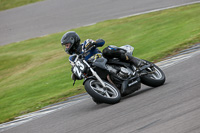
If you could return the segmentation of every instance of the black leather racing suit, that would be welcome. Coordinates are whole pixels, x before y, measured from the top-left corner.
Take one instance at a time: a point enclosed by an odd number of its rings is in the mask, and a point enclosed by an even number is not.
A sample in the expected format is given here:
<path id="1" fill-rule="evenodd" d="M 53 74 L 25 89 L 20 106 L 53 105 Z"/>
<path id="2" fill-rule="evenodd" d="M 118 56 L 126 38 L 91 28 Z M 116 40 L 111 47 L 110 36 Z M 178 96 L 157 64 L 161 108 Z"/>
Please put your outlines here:
<path id="1" fill-rule="evenodd" d="M 103 56 L 108 59 L 117 58 L 121 60 L 122 61 L 132 63 L 137 67 L 139 67 L 139 65 L 141 61 L 140 59 L 136 58 L 131 55 L 130 55 L 124 50 L 120 48 L 110 46 L 106 47 L 103 51 Z"/>

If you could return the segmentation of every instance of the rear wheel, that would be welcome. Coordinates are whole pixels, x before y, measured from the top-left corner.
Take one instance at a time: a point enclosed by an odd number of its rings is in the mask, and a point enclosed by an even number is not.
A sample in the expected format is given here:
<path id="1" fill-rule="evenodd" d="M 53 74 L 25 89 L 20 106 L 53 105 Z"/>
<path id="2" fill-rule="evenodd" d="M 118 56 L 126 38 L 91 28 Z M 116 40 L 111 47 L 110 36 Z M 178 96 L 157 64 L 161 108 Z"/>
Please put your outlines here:
<path id="1" fill-rule="evenodd" d="M 89 95 L 93 98 L 96 103 L 103 103 L 114 104 L 119 102 L 121 98 L 121 95 L 118 89 L 113 86 L 109 83 L 105 81 L 103 81 L 106 87 L 103 87 L 99 81 L 98 80 L 90 79 L 89 80 L 85 82 L 85 88 Z M 97 101 L 99 102 L 96 102 Z"/>
<path id="2" fill-rule="evenodd" d="M 157 66 L 155 64 L 151 63 L 152 64 L 151 67 L 147 68 L 144 70 L 142 70 L 142 73 L 146 73 L 145 75 L 141 76 L 141 82 L 146 85 L 154 87 L 157 87 L 163 85 L 165 82 L 165 78 L 166 80 L 164 72 Z M 149 63 L 151 62 L 146 62 Z"/>

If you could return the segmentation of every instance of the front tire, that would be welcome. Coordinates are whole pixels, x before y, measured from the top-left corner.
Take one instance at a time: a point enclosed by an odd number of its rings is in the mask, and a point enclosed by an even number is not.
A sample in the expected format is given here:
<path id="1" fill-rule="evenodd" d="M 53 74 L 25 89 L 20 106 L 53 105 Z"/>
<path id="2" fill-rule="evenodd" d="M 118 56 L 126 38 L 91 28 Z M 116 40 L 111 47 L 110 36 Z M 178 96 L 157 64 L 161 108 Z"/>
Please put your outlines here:
<path id="1" fill-rule="evenodd" d="M 151 63 L 152 65 L 151 67 L 144 70 L 141 72 L 147 73 L 149 73 L 140 77 L 141 78 L 141 82 L 146 85 L 153 87 L 157 87 L 163 85 L 165 82 L 166 77 L 165 76 L 164 72 L 157 66 L 155 64 Z M 148 63 L 150 63 L 149 61 Z"/>
<path id="2" fill-rule="evenodd" d="M 90 79 L 85 82 L 85 88 L 88 94 L 94 99 L 100 103 L 114 104 L 119 102 L 121 98 L 121 95 L 118 89 L 113 86 L 109 83 L 103 80 L 104 83 L 106 87 L 104 88 L 98 80 Z"/>

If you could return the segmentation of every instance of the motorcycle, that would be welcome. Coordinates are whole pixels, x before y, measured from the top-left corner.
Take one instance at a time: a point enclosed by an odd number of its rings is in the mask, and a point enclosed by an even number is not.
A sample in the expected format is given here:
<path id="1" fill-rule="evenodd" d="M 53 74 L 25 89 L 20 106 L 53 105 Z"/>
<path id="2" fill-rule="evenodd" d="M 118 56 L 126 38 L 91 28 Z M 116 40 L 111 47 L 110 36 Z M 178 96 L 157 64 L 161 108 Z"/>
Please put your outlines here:
<path id="1" fill-rule="evenodd" d="M 72 71 L 76 76 L 79 80 L 84 79 L 83 84 L 87 93 L 91 96 L 94 102 L 98 104 L 102 103 L 113 104 L 117 103 L 122 99 L 120 98 L 133 93 L 141 88 L 141 83 L 153 87 L 157 87 L 163 85 L 165 81 L 165 75 L 163 71 L 157 66 L 153 63 L 146 61 L 145 65 L 139 68 L 137 68 L 133 65 L 131 63 L 123 62 L 116 58 L 112 59 L 108 59 L 104 58 L 101 54 L 97 54 L 92 57 L 87 61 L 84 59 L 86 52 L 85 50 L 82 55 L 76 55 L 72 69 Z M 127 53 L 132 55 L 134 49 L 131 45 L 126 45 L 118 48 L 122 49 L 120 50 L 125 50 Z M 74 82 L 75 84 L 75 79 Z"/>

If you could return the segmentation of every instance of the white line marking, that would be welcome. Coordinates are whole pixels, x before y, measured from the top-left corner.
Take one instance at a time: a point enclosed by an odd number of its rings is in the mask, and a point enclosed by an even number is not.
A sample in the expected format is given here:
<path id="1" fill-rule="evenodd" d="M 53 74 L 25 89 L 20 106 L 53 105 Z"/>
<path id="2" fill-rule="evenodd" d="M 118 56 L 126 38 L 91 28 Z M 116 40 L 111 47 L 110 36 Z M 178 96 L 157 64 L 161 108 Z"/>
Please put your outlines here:
<path id="1" fill-rule="evenodd" d="M 156 66 L 157 64 L 160 68 L 165 69 L 172 66 L 184 61 L 194 56 L 199 53 L 200 53 L 200 50 L 197 51 L 183 55 L 177 56 L 178 57 L 173 57 L 169 59 L 156 63 Z"/>
<path id="2" fill-rule="evenodd" d="M 94 25 L 97 23 L 90 23 L 92 24 L 87 24 L 82 27 L 84 27 Z"/>
<path id="3" fill-rule="evenodd" d="M 81 102 L 87 99 L 86 97 L 85 99 L 83 99 L 75 101 L 64 103 L 60 105 L 56 105 L 52 107 L 47 108 L 34 112 L 24 115 L 17 117 L 17 120 L 11 121 L 6 123 L 0 124 L 0 132 L 4 131 L 8 129 L 12 128 L 27 122 L 37 118 L 39 118 L 47 114 L 54 112 L 63 108 L 69 107 L 76 104 Z"/>
<path id="4" fill-rule="evenodd" d="M 167 7 L 163 8 L 156 9 L 148 11 L 137 13 L 125 16 L 121 17 L 117 18 L 119 19 L 126 18 L 128 17 L 140 15 L 149 13 L 163 10 L 174 8 L 184 6 L 193 4 L 200 3 L 200 1 L 195 1 L 197 2 L 191 2 L 183 4 L 172 6 Z"/>

